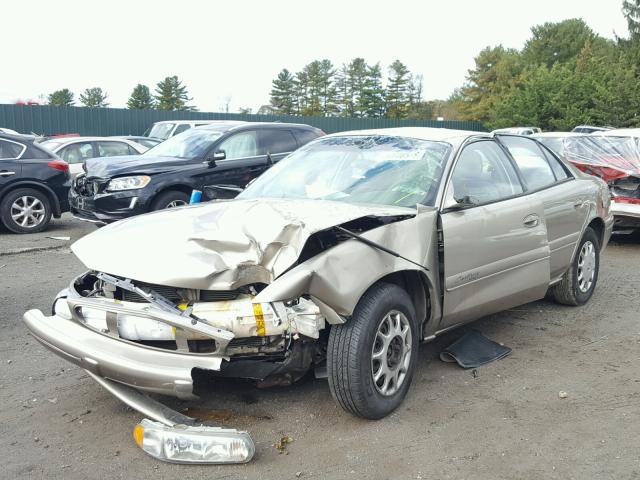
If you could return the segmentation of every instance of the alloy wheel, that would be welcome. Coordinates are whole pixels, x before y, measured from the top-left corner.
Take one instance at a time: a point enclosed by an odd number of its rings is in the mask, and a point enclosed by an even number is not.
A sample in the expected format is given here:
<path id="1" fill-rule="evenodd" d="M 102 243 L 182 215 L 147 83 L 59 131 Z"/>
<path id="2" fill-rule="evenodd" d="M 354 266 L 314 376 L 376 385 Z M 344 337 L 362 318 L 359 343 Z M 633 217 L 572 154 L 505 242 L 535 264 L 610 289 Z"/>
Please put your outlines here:
<path id="1" fill-rule="evenodd" d="M 411 355 L 412 335 L 409 321 L 403 313 L 392 309 L 379 323 L 372 349 L 371 367 L 374 383 L 379 393 L 385 396 L 391 396 L 399 390 L 405 380 L 411 361 Z"/>
<path id="2" fill-rule="evenodd" d="M 594 281 L 596 269 L 596 253 L 594 244 L 590 241 L 586 241 L 582 246 L 579 254 L 577 272 L 577 276 L 578 286 L 581 292 L 586 293 L 592 286 Z"/>
<path id="3" fill-rule="evenodd" d="M 10 211 L 11 217 L 16 224 L 24 228 L 33 228 L 39 225 L 44 221 L 46 214 L 45 206 L 43 204 L 38 198 L 26 195 L 28 196 L 22 196 L 16 199 L 11 206 Z"/>

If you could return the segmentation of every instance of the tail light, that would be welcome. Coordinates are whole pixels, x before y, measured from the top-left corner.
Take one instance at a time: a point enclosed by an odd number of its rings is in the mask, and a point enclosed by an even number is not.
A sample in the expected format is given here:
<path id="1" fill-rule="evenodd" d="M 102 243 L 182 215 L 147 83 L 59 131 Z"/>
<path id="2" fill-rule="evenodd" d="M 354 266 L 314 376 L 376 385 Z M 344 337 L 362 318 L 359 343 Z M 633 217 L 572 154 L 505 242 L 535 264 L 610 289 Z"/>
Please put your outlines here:
<path id="1" fill-rule="evenodd" d="M 49 162 L 48 162 L 47 166 L 54 169 L 65 172 L 69 172 L 69 167 L 68 163 L 62 160 L 53 160 Z"/>

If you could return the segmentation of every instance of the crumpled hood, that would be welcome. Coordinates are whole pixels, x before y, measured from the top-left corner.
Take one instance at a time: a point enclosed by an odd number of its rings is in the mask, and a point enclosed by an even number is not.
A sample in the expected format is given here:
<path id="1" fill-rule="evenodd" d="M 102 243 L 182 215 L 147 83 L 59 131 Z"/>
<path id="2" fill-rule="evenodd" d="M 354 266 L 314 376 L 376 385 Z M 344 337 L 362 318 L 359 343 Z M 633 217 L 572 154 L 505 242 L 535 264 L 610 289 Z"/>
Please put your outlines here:
<path id="1" fill-rule="evenodd" d="M 100 178 L 110 178 L 127 174 L 151 174 L 162 173 L 173 170 L 186 168 L 185 160 L 174 157 L 158 157 L 146 155 L 135 155 L 131 156 L 123 156 L 105 157 L 88 159 L 85 163 L 85 167 L 87 174 L 87 178 L 95 177 Z"/>
<path id="2" fill-rule="evenodd" d="M 316 232 L 366 216 L 415 215 L 417 210 L 403 207 L 356 205 L 332 201 L 259 199 L 210 202 L 198 205 L 152 213 L 120 221 L 104 227 L 74 243 L 71 249 L 87 268 L 145 282 L 180 287 L 212 290 L 233 289 L 252 283 L 270 283 L 295 263 L 309 236 Z"/>

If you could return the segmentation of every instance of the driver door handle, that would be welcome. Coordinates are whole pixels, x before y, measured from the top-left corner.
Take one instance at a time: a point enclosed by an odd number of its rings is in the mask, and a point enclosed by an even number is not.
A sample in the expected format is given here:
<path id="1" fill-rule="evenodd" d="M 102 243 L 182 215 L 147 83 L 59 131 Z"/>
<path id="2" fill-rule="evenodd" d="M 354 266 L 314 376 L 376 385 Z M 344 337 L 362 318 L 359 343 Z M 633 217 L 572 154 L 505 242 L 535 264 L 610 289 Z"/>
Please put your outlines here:
<path id="1" fill-rule="evenodd" d="M 15 175 L 16 172 L 4 170 L 1 170 L 0 172 L 0 176 L 8 176 Z"/>
<path id="2" fill-rule="evenodd" d="M 536 214 L 530 214 L 523 219 L 523 225 L 528 228 L 532 228 L 538 226 L 540 222 L 539 216 Z"/>

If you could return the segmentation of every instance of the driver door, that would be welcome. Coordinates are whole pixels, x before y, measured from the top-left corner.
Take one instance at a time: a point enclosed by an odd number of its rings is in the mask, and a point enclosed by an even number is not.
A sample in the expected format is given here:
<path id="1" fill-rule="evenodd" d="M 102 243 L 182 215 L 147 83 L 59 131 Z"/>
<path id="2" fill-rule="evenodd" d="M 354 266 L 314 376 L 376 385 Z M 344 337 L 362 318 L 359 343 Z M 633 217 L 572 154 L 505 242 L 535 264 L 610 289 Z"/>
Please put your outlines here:
<path id="1" fill-rule="evenodd" d="M 550 279 L 549 249 L 543 203 L 533 195 L 528 195 L 511 160 L 494 140 L 480 140 L 464 147 L 448 181 L 441 216 L 444 251 L 444 298 L 443 319 L 439 329 L 451 327 L 486 315 L 541 298 L 545 295 Z"/>

